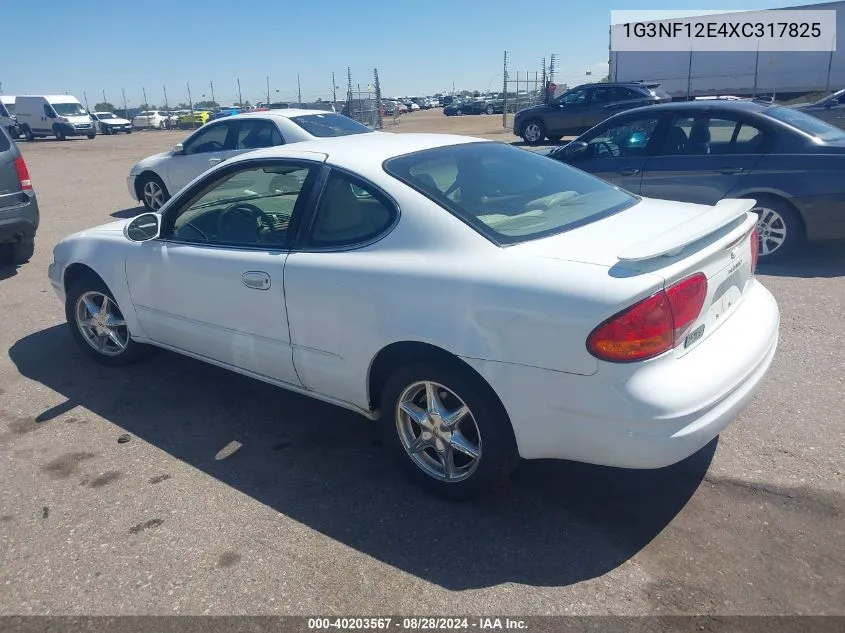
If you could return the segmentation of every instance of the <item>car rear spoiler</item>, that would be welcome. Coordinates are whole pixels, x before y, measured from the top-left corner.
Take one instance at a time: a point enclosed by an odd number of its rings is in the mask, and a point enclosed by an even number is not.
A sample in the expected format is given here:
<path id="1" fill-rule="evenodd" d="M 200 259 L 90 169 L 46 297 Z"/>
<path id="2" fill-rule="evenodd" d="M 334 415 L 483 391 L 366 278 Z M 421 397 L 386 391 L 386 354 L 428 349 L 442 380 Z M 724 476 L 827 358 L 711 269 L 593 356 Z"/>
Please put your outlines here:
<path id="1" fill-rule="evenodd" d="M 697 216 L 674 227 L 654 237 L 626 248 L 617 258 L 622 261 L 642 261 L 665 256 L 673 256 L 679 253 L 688 245 L 699 240 L 748 214 L 755 204 L 756 200 L 738 199 L 723 199 L 712 208 L 704 211 Z"/>

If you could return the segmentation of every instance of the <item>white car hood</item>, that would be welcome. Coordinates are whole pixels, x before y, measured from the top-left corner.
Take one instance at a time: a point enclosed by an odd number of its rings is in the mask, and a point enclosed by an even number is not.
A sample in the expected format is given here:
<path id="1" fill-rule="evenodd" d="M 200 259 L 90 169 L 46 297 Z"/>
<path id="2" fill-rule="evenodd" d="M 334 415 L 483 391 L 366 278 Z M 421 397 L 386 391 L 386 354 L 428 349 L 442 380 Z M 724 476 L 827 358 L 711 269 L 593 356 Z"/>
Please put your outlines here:
<path id="1" fill-rule="evenodd" d="M 153 168 L 171 155 L 171 151 L 167 151 L 155 155 L 149 156 L 136 163 L 130 171 L 130 174 L 136 174 L 148 168 Z"/>
<path id="2" fill-rule="evenodd" d="M 664 247 L 674 240 L 676 244 L 690 243 L 692 238 L 710 233 L 715 225 L 722 225 L 744 214 L 754 203 L 749 200 L 723 200 L 715 207 L 707 205 L 684 203 L 643 197 L 637 204 L 614 215 L 578 228 L 559 234 L 509 247 L 520 252 L 541 257 L 579 262 L 611 267 L 618 265 L 635 270 L 639 267 L 636 261 L 660 254 L 663 247 L 668 253 L 674 249 Z"/>
<path id="3" fill-rule="evenodd" d="M 76 234 L 79 235 L 97 233 L 109 233 L 122 232 L 125 225 L 132 220 L 122 219 L 86 229 Z M 139 206 L 139 212 L 142 210 Z"/>

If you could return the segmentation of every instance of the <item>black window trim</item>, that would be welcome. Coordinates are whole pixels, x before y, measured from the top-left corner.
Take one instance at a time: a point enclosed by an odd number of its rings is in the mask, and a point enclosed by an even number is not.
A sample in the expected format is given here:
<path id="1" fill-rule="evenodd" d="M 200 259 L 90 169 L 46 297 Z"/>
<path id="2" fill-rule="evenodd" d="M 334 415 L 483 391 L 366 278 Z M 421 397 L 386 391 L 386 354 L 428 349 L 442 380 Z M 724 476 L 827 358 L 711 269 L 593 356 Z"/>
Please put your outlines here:
<path id="1" fill-rule="evenodd" d="M 345 252 L 365 248 L 379 242 L 390 234 L 398 224 L 401 216 L 401 210 L 395 199 L 384 189 L 363 176 L 350 170 L 334 165 L 323 163 L 319 174 L 312 186 L 307 204 L 298 226 L 291 252 L 309 252 L 318 253 Z M 335 173 L 340 174 L 358 186 L 362 186 L 371 189 L 386 207 L 393 212 L 393 220 L 380 233 L 364 240 L 346 245 L 316 246 L 309 243 L 310 236 L 317 213 L 330 177 Z"/>
<path id="2" fill-rule="evenodd" d="M 234 162 L 176 194 L 167 208 L 161 216 L 159 237 L 155 241 L 169 243 L 221 249 L 266 252 L 291 252 L 299 234 L 301 219 L 308 214 L 315 185 L 319 182 L 319 178 L 323 164 L 321 161 L 298 158 L 289 158 L 281 157 L 269 158 L 265 157 Z M 310 170 L 293 210 L 286 235 L 286 242 L 282 245 L 249 245 L 229 243 L 212 243 L 195 240 L 181 239 L 165 235 L 172 230 L 179 212 L 212 189 L 220 182 L 234 172 L 279 165 L 288 166 L 300 166 Z"/>

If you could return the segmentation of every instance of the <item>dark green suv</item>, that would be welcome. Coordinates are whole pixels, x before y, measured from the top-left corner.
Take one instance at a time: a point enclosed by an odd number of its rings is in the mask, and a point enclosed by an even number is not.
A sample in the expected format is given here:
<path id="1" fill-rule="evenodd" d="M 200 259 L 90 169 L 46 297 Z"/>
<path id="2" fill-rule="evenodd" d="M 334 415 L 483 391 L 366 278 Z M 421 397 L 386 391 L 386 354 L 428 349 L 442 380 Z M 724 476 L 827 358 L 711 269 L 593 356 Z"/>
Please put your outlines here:
<path id="1" fill-rule="evenodd" d="M 516 113 L 513 128 L 514 134 L 523 138 L 525 142 L 532 145 L 541 143 L 546 138 L 558 142 L 563 136 L 580 134 L 620 111 L 652 104 L 670 102 L 673 98 L 656 83 L 627 82 L 625 83 L 598 83 L 581 85 L 571 89 L 546 104 L 529 107 Z"/>

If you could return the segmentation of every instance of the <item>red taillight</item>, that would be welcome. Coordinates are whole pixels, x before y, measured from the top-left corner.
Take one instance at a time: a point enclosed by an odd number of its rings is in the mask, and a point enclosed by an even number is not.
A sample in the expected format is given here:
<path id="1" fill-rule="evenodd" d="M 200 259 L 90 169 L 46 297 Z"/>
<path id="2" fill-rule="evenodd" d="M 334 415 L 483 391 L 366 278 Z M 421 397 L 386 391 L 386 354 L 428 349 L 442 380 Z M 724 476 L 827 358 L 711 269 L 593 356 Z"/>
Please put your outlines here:
<path id="1" fill-rule="evenodd" d="M 707 292 L 707 279 L 702 273 L 696 273 L 645 299 L 607 320 L 594 329 L 587 340 L 587 349 L 599 359 L 615 362 L 628 362 L 645 360 L 659 355 L 669 350 L 681 341 L 700 314 Z"/>
<path id="2" fill-rule="evenodd" d="M 757 227 L 755 226 L 752 232 L 750 237 L 751 259 L 751 270 L 752 274 L 755 272 L 759 254 L 759 236 Z"/>
<path id="3" fill-rule="evenodd" d="M 22 190 L 31 190 L 33 189 L 29 174 L 23 157 L 20 156 L 15 159 L 14 164 L 20 184 Z"/>

